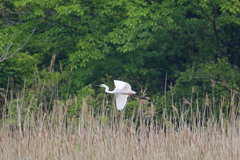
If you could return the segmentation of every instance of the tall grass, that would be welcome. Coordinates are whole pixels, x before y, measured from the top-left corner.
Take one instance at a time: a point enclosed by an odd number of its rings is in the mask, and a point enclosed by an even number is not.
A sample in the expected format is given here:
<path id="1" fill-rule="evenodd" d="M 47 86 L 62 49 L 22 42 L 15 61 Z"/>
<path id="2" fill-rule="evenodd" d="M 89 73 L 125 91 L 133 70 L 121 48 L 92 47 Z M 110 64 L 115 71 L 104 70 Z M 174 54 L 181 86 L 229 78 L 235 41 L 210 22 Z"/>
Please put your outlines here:
<path id="1" fill-rule="evenodd" d="M 213 116 L 205 122 L 195 114 L 192 114 L 192 119 L 196 119 L 195 123 L 191 123 L 187 122 L 184 116 L 185 114 L 180 112 L 178 115 L 170 116 L 165 110 L 162 116 L 162 121 L 158 121 L 153 119 L 154 104 L 150 105 L 150 117 L 142 108 L 147 107 L 140 102 L 131 118 L 128 119 L 124 118 L 125 113 L 114 110 L 112 114 L 107 113 L 104 109 L 106 102 L 103 98 L 102 107 L 103 111 L 96 114 L 86 101 L 82 100 L 82 109 L 78 116 L 69 116 L 68 106 L 76 103 L 74 99 L 69 99 L 65 102 L 55 99 L 51 113 L 44 111 L 42 102 L 37 106 L 33 106 L 32 109 L 28 107 L 29 103 L 24 102 L 25 97 L 24 92 L 20 92 L 15 101 L 10 97 L 6 97 L 5 110 L 12 110 L 15 106 L 17 117 L 13 117 L 11 114 L 7 115 L 4 111 L 1 121 L 0 136 L 0 159 L 25 159 L 120 159 L 183 159 L 209 159 L 240 159 L 240 142 L 239 133 L 240 121 L 236 118 L 229 121 L 220 116 L 218 121 Z"/>
<path id="2" fill-rule="evenodd" d="M 71 159 L 110 159 L 137 159 L 141 160 L 148 159 L 164 160 L 171 159 L 188 160 L 186 159 L 203 160 L 240 159 L 240 121 L 236 115 L 236 111 L 240 104 L 233 93 L 229 103 L 225 101 L 223 97 L 219 105 L 210 101 L 206 95 L 206 102 L 202 103 L 205 106 L 199 106 L 198 99 L 194 104 L 192 99 L 184 99 L 180 107 L 175 107 L 173 102 L 170 107 L 166 102 L 166 88 L 161 114 L 157 113 L 159 106 L 141 101 L 136 105 L 131 114 L 128 113 L 128 109 L 118 112 L 113 104 L 113 109 L 109 109 L 110 102 L 104 95 L 100 103 L 93 103 L 93 99 L 75 96 L 66 100 L 60 95 L 60 91 L 58 74 L 56 74 L 55 83 L 50 80 L 46 82 L 41 80 L 38 72 L 36 72 L 36 77 L 33 83 L 32 90 L 28 91 L 25 88 L 21 91 L 15 92 L 6 90 L 0 90 L 1 101 L 0 146 L 0 159 L 7 160 L 22 159 L 26 160 L 41 159 L 62 159 L 66 160 Z M 225 116 L 222 111 L 223 105 L 230 106 L 229 114 Z M 52 69 L 54 56 L 50 66 L 48 77 L 53 77 L 55 71 Z M 220 107 L 219 114 L 214 114 L 214 107 Z M 74 107 L 75 114 L 71 113 Z M 200 111 L 200 107 L 205 109 Z M 197 111 L 192 111 L 194 107 Z"/>

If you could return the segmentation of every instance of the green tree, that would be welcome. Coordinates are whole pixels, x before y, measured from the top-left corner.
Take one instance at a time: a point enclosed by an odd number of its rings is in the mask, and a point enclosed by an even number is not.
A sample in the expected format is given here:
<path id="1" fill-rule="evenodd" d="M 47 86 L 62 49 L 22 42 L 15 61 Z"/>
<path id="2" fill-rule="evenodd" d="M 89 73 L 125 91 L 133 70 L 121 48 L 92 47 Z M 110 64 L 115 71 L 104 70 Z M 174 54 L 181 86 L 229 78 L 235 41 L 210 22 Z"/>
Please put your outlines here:
<path id="1" fill-rule="evenodd" d="M 65 0 L 11 0 L 0 6 L 6 11 L 11 11 L 15 13 L 14 17 L 18 23 L 2 27 L 0 31 L 0 34 L 14 33 L 21 30 L 28 31 L 36 27 L 36 31 L 28 45 L 22 50 L 31 56 L 36 55 L 39 62 L 38 67 L 41 70 L 47 68 L 50 63 L 52 55 L 56 55 L 56 61 L 55 70 L 59 71 L 61 70 L 72 73 L 65 78 L 71 79 L 71 85 L 70 92 L 75 94 L 82 88 L 90 84 L 98 84 L 104 81 L 110 82 L 114 79 L 119 79 L 127 81 L 139 92 L 141 86 L 148 89 L 148 94 L 153 95 L 162 96 L 164 91 L 166 74 L 167 76 L 167 84 L 172 83 L 177 89 L 185 74 L 196 74 L 190 70 L 195 71 L 203 66 L 215 65 L 219 64 L 218 59 L 227 58 L 230 65 L 240 66 L 239 51 L 240 36 L 239 27 L 240 21 L 239 17 L 240 13 L 239 9 L 240 3 L 236 0 L 220 0 L 216 1 L 202 0 L 193 1 L 181 0 L 164 0 L 160 1 L 134 0 L 129 1 L 123 0 L 116 1 L 100 0 L 99 1 L 73 0 L 69 1 Z M 187 90 L 195 81 L 190 78 L 185 85 Z M 179 92 L 179 97 L 185 96 L 186 92 Z M 210 85 L 201 82 L 204 89 Z M 206 74 L 212 73 L 210 70 L 204 69 Z M 6 37 L 3 41 L 7 44 L 8 41 Z M 227 72 L 227 69 L 221 72 Z"/>

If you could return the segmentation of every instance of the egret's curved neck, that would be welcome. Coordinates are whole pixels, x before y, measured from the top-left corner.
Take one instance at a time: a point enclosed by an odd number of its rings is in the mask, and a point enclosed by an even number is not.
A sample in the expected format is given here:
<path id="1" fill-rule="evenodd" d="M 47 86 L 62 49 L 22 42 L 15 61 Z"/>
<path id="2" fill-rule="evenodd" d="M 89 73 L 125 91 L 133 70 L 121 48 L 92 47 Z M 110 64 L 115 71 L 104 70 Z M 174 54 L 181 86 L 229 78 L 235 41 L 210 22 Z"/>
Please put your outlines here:
<path id="1" fill-rule="evenodd" d="M 103 85 L 101 86 L 105 88 L 105 92 L 110 94 L 114 94 L 114 91 L 109 91 L 109 87 L 107 85 Z"/>

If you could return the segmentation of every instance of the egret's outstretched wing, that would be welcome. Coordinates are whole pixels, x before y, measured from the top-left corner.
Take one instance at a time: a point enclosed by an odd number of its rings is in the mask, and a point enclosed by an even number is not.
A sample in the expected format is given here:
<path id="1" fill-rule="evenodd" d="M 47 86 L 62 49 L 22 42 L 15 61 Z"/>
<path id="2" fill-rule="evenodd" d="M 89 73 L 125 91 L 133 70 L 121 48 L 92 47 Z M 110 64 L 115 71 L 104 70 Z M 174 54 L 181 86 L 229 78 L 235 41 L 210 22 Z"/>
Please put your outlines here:
<path id="1" fill-rule="evenodd" d="M 123 110 L 127 102 L 127 99 L 129 95 L 121 94 L 116 94 L 116 105 L 118 110 Z"/>
<path id="2" fill-rule="evenodd" d="M 127 90 L 131 90 L 131 88 L 130 84 L 129 84 L 126 82 L 121 81 L 117 80 L 114 80 L 115 87 L 120 90 L 124 90 L 122 89 Z"/>

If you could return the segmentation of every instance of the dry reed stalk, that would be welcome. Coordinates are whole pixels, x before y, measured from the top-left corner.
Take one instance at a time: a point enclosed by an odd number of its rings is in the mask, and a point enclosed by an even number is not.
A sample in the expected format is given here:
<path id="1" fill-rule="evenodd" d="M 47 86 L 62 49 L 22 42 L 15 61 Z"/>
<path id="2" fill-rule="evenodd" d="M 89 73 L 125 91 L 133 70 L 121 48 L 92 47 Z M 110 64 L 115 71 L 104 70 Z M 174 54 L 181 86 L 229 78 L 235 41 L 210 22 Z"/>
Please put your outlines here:
<path id="1" fill-rule="evenodd" d="M 17 115 L 16 122 L 12 122 L 15 117 L 7 115 L 1 124 L 0 133 L 0 159 L 22 159 L 26 160 L 39 159 L 101 159 L 108 160 L 117 159 L 132 159 L 136 160 L 161 159 L 166 160 L 171 159 L 188 160 L 192 159 L 200 160 L 204 159 L 208 160 L 213 159 L 223 160 L 228 159 L 232 159 L 236 160 L 240 159 L 240 120 L 233 116 L 234 112 L 230 112 L 231 120 L 227 120 L 221 111 L 217 121 L 214 113 L 206 108 L 212 107 L 209 98 L 205 100 L 203 111 L 201 113 L 197 102 L 197 113 L 192 112 L 193 100 L 185 98 L 179 110 L 173 103 L 169 106 L 165 106 L 160 120 L 153 120 L 156 113 L 154 103 L 151 103 L 151 108 L 147 109 L 141 103 L 135 108 L 129 121 L 127 121 L 124 112 L 108 112 L 105 106 L 109 103 L 105 97 L 102 103 L 101 110 L 94 114 L 94 107 L 90 106 L 83 98 L 80 114 L 75 117 L 70 117 L 68 112 L 71 105 L 78 106 L 78 101 L 77 97 L 68 100 L 64 103 L 60 98 L 53 99 L 53 107 L 50 114 L 45 110 L 47 105 L 43 102 L 33 107 L 33 110 L 28 109 L 25 115 L 20 111 L 29 107 L 22 94 L 18 94 L 16 103 L 14 103 L 13 93 L 10 93 L 10 97 L 7 97 L 7 109 L 12 110 L 15 106 Z M 236 108 L 239 103 L 236 103 L 236 98 L 232 96 L 231 106 Z M 223 97 L 219 105 L 220 111 L 226 103 Z M 205 119 L 205 114 L 212 114 L 209 119 Z M 168 112 L 169 107 L 173 113 L 171 116 Z M 190 121 L 186 116 L 190 113 Z M 151 114 L 148 118 L 146 111 Z M 30 104 L 33 105 L 32 100 L 30 98 Z"/>
<path id="2" fill-rule="evenodd" d="M 23 135 L 25 136 L 21 136 L 18 131 L 10 129 L 10 126 L 5 125 L 0 130 L 1 139 L 0 144 L 0 159 L 185 159 L 240 159 L 240 141 L 239 134 L 240 120 L 235 120 L 234 124 L 222 126 L 213 120 L 209 120 L 206 127 L 199 128 L 197 126 L 193 128 L 186 123 L 179 124 L 177 132 L 171 125 L 166 128 L 163 126 L 168 125 L 167 120 L 163 122 L 162 127 L 158 128 L 160 126 L 152 125 L 153 129 L 149 129 L 144 122 L 135 132 L 128 128 L 134 129 L 135 127 L 125 123 L 121 124 L 121 128 L 115 121 L 112 126 L 102 124 L 98 118 L 91 118 L 92 123 L 87 126 L 82 122 L 77 126 L 74 119 L 69 122 L 68 128 L 62 128 L 62 124 L 54 118 L 52 118 L 42 115 L 41 118 L 37 118 L 39 122 L 35 123 L 35 128 L 31 129 L 25 129 Z M 78 131 L 78 127 L 81 127 L 80 131 Z M 131 125 L 135 125 L 133 122 Z"/>

